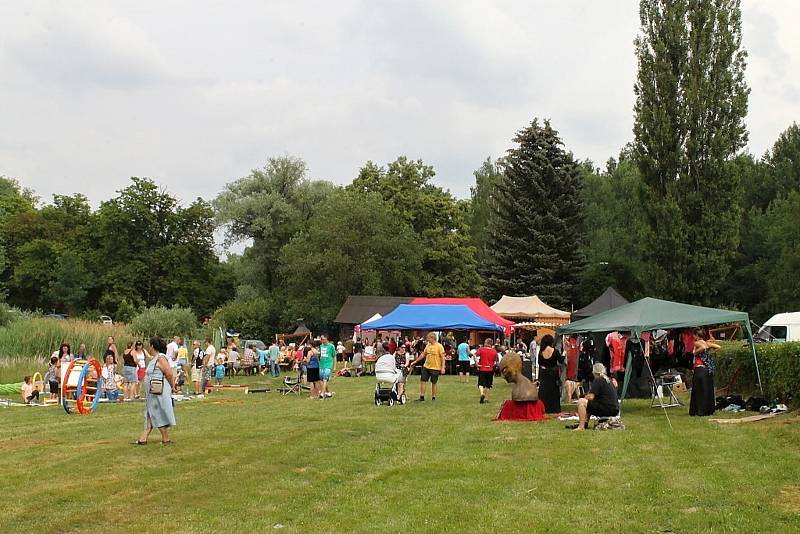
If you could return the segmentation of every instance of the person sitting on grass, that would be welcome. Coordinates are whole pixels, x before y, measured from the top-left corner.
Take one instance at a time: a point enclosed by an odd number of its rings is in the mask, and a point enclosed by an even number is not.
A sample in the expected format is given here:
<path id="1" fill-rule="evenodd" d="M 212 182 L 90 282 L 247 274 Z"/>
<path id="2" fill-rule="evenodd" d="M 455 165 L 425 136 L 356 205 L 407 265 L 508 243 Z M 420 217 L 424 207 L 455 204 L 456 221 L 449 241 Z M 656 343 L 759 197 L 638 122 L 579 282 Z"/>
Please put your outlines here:
<path id="1" fill-rule="evenodd" d="M 427 344 L 422 352 L 414 361 L 409 364 L 409 369 L 412 370 L 415 365 L 424 359 L 420 380 L 420 395 L 416 402 L 424 402 L 428 380 L 432 385 L 431 394 L 432 392 L 431 400 L 435 401 L 438 388 L 438 381 L 440 374 L 445 374 L 445 354 L 443 346 L 437 342 L 436 335 L 432 332 L 427 335 Z"/>
<path id="2" fill-rule="evenodd" d="M 616 390 L 611 384 L 606 372 L 605 366 L 601 363 L 595 363 L 593 367 L 594 382 L 593 380 L 589 393 L 585 397 L 577 401 L 579 420 L 578 426 L 575 430 L 581 431 L 586 429 L 589 417 L 593 415 L 597 417 L 613 417 L 618 415 L 619 411 L 619 404 Z"/>
<path id="3" fill-rule="evenodd" d="M 29 375 L 24 377 L 24 382 L 22 386 L 21 392 L 21 396 L 25 404 L 38 404 L 40 392 L 34 389 L 32 382 L 32 377 Z"/>

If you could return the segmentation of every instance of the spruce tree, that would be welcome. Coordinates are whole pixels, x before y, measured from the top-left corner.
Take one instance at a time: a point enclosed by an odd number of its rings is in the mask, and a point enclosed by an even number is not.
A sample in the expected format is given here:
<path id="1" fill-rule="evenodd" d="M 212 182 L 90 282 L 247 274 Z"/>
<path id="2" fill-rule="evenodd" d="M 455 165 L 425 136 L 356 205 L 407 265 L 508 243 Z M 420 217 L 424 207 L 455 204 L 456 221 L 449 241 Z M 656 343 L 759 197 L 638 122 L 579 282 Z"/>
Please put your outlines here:
<path id="1" fill-rule="evenodd" d="M 647 222 L 645 279 L 653 296 L 712 305 L 727 275 L 738 244 L 741 213 L 741 184 L 728 164 L 746 143 L 747 135 L 744 123 L 749 90 L 744 79 L 746 56 L 741 44 L 741 15 L 739 0 L 642 0 L 640 4 L 641 32 L 635 42 L 638 65 L 635 112 L 635 156 L 643 176 L 642 207 Z"/>
<path id="2" fill-rule="evenodd" d="M 487 297 L 494 300 L 505 294 L 516 296 L 535 294 L 552 306 L 563 309 L 569 309 L 580 272 L 584 263 L 580 251 L 583 210 L 582 189 L 582 172 L 571 153 L 564 150 L 562 141 L 547 120 L 541 125 L 535 119 L 528 127 L 518 132 L 514 140 L 517 146 L 509 150 L 502 162 L 503 174 L 496 188 L 496 200 L 492 203 L 493 211 L 489 224 L 491 236 L 482 255 L 481 269 L 487 288 Z"/>

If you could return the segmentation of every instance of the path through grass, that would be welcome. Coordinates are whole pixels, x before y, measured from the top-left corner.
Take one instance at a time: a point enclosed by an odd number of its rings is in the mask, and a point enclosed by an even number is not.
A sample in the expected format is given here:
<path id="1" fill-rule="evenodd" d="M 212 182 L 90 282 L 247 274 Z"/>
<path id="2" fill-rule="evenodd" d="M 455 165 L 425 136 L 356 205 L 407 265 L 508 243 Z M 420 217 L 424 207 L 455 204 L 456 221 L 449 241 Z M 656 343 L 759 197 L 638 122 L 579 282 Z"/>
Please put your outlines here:
<path id="1" fill-rule="evenodd" d="M 143 447 L 130 446 L 140 428 L 142 404 L 104 405 L 93 416 L 68 416 L 57 408 L 0 408 L 0 493 L 5 497 L 0 513 L 0 531 L 209 532 L 263 532 L 281 524 L 280 532 L 492 532 L 572 532 L 583 530 L 615 532 L 787 532 L 800 530 L 800 425 L 790 415 L 765 423 L 723 426 L 688 417 L 685 407 L 670 410 L 674 431 L 670 431 L 663 414 L 640 400 L 625 404 L 625 432 L 568 433 L 561 422 L 501 423 L 490 421 L 510 389 L 499 383 L 491 405 L 478 405 L 475 387 L 446 376 L 438 401 L 392 407 L 372 405 L 373 380 L 369 378 L 335 380 L 336 398 L 324 401 L 267 394 L 222 393 L 206 400 L 178 404 L 174 447 L 163 448 L 156 442 Z M 419 377 L 412 377 L 410 387 L 416 389 Z M 250 382 L 271 382 L 265 379 L 244 379 Z"/>

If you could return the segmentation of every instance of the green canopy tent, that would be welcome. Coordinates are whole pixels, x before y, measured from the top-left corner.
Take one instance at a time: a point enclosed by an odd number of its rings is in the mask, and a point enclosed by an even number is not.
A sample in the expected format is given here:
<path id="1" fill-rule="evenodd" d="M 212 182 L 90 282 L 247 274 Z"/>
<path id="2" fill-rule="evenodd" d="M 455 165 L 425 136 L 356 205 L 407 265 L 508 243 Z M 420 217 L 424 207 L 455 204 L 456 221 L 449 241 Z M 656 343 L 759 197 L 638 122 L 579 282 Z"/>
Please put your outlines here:
<path id="1" fill-rule="evenodd" d="M 558 333 L 567 335 L 581 333 L 623 331 L 631 332 L 632 337 L 639 339 L 643 332 L 661 329 L 672 329 L 705 326 L 729 323 L 742 323 L 753 354 L 759 388 L 763 391 L 748 313 L 696 306 L 651 298 L 645 298 L 558 328 Z M 633 362 L 629 361 L 626 369 L 621 399 L 626 397 Z"/>

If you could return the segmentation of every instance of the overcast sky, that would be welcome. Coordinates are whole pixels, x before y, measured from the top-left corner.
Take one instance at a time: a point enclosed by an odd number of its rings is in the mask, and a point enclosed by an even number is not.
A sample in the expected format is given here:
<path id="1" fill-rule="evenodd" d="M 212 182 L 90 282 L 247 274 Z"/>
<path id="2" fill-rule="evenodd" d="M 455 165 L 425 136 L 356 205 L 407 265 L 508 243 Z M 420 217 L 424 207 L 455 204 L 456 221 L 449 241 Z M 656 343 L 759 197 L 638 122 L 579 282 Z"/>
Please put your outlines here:
<path id="1" fill-rule="evenodd" d="M 536 117 L 550 118 L 569 150 L 600 165 L 631 139 L 633 90 L 636 65 L 632 42 L 638 30 L 637 1 L 416 1 L 346 0 L 310 2 L 220 1 L 162 1 L 4 2 L 0 5 L 0 174 L 16 178 L 48 202 L 53 193 L 85 193 L 95 205 L 127 185 L 129 176 L 149 176 L 187 202 L 198 195 L 211 200 L 225 184 L 264 164 L 269 156 L 291 154 L 307 160 L 311 177 L 349 183 L 368 159 L 383 164 L 401 155 L 422 159 L 436 168 L 438 182 L 460 197 L 468 195 L 473 172 L 487 156 L 502 156 L 515 132 Z M 747 77 L 752 90 L 748 120 L 751 152 L 760 156 L 792 121 L 800 120 L 800 11 L 795 0 L 743 0 L 744 41 L 750 56 Z"/>

